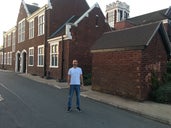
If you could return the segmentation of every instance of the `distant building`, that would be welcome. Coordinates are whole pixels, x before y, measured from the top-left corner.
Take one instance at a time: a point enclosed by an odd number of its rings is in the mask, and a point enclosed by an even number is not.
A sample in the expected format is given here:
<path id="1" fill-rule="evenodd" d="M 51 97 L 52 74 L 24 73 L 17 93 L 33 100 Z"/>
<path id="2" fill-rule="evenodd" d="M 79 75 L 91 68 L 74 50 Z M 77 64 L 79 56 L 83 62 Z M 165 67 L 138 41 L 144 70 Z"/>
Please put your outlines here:
<path id="1" fill-rule="evenodd" d="M 117 22 L 127 19 L 129 16 L 129 5 L 124 2 L 122 2 L 118 0 L 117 1 L 110 4 L 106 6 L 106 16 L 107 22 L 108 22 L 110 26 L 114 28 L 114 26 L 116 23 Z"/>
<path id="2" fill-rule="evenodd" d="M 158 22 L 162 21 L 164 25 L 165 29 L 165 30 L 167 33 L 170 40 L 171 42 L 171 7 L 167 8 L 164 9 L 160 10 L 159 10 L 152 12 L 141 15 L 135 17 L 129 18 L 123 21 L 117 22 L 115 25 L 115 30 L 118 30 L 132 27 L 142 25 L 151 23 Z"/>

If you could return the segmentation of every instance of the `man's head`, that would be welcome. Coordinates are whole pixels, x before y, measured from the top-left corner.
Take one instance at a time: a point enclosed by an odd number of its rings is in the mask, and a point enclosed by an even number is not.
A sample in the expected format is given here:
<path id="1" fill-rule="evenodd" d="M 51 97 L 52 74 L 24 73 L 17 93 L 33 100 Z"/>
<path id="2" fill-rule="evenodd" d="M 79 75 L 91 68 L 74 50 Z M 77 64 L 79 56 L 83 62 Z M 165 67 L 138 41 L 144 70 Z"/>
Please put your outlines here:
<path id="1" fill-rule="evenodd" d="M 78 60 L 74 59 L 76 60 L 73 60 L 73 67 L 77 67 L 78 65 Z"/>

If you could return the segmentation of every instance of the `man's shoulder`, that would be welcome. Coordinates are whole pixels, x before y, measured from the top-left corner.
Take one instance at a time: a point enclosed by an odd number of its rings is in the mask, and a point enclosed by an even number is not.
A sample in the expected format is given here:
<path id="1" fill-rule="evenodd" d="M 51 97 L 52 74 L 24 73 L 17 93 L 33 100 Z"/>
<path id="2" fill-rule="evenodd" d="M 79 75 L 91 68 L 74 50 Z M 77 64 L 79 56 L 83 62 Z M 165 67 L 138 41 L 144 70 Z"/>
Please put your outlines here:
<path id="1" fill-rule="evenodd" d="M 77 68 L 72 67 L 68 69 L 70 70 L 69 71 L 77 69 L 75 70 L 81 70 L 82 72 L 82 68 L 81 67 L 77 67 Z"/>
<path id="2" fill-rule="evenodd" d="M 82 71 L 82 68 L 81 67 L 77 67 L 77 70 Z"/>

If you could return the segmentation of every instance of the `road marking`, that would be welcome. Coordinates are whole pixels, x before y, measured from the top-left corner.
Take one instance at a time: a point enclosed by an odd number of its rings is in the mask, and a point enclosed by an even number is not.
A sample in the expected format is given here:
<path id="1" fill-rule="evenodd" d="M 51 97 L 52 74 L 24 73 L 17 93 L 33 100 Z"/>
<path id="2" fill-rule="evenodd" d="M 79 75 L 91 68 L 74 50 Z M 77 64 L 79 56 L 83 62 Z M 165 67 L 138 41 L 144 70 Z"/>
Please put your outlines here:
<path id="1" fill-rule="evenodd" d="M 28 106 L 23 99 L 14 92 L 11 90 L 6 86 L 2 83 L 0 83 L 0 86 L 7 90 L 9 92 L 13 95 L 19 100 L 21 100 L 19 101 L 23 103 L 21 104 L 24 104 L 28 109 L 32 111 L 31 109 L 32 108 Z M 4 101 L 4 98 L 3 99 Z"/>
<path id="2" fill-rule="evenodd" d="M 19 99 L 22 103 L 26 105 L 26 104 L 21 97 L 20 97 L 14 92 L 5 86 L 4 84 L 0 83 L 0 86 L 4 88 L 9 92 Z"/>
<path id="3" fill-rule="evenodd" d="M 0 102 L 4 100 L 4 99 L 0 94 Z"/>

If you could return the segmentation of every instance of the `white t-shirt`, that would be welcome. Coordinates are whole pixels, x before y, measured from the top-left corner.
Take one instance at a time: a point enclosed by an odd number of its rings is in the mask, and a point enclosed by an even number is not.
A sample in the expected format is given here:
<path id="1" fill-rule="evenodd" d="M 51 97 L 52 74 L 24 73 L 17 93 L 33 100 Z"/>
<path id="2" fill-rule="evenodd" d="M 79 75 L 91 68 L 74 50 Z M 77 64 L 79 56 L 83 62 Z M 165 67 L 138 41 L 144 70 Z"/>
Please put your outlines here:
<path id="1" fill-rule="evenodd" d="M 82 69 L 80 67 L 76 67 L 76 68 L 73 67 L 69 69 L 68 74 L 69 75 L 71 76 L 70 83 L 70 85 L 80 85 L 80 77 L 82 74 Z"/>

